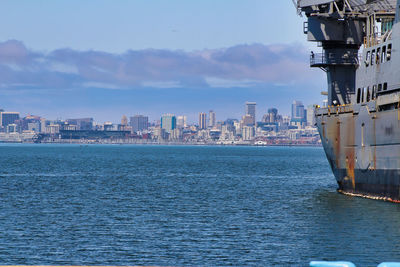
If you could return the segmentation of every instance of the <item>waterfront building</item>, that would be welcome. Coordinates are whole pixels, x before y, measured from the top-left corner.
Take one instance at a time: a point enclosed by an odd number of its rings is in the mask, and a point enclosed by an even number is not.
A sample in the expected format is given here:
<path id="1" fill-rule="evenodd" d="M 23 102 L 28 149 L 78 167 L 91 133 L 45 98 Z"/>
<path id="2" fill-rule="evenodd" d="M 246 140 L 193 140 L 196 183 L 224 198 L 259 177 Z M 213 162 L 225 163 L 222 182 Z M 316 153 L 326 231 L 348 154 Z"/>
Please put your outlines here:
<path id="1" fill-rule="evenodd" d="M 78 119 L 68 119 L 66 120 L 68 124 L 72 125 L 76 125 L 79 131 L 80 130 L 92 130 L 93 128 L 93 118 L 80 118 Z"/>
<path id="2" fill-rule="evenodd" d="M 64 125 L 63 126 L 63 130 L 70 131 L 75 131 L 77 130 L 77 126 L 76 125 L 72 125 L 66 124 Z"/>
<path id="3" fill-rule="evenodd" d="M 113 123 L 111 122 L 105 122 L 103 125 L 103 130 L 106 131 L 111 131 L 115 130 L 114 127 Z"/>
<path id="4" fill-rule="evenodd" d="M 173 130 L 172 129 L 171 135 L 170 133 L 169 139 L 173 141 L 178 141 L 182 140 L 183 136 L 183 130 L 181 128 L 177 128 Z"/>
<path id="5" fill-rule="evenodd" d="M 199 129 L 205 129 L 207 128 L 206 113 L 200 113 L 199 116 Z"/>
<path id="6" fill-rule="evenodd" d="M 4 111 L 0 113 L 0 126 L 5 127 L 10 124 L 14 124 L 20 117 L 20 113 L 18 112 L 4 112 Z"/>
<path id="7" fill-rule="evenodd" d="M 242 140 L 245 141 L 250 141 L 254 139 L 255 135 L 255 127 L 253 126 L 243 126 L 242 131 Z"/>
<path id="8" fill-rule="evenodd" d="M 18 125 L 16 124 L 8 124 L 6 127 L 6 132 L 9 133 L 17 133 L 18 131 Z"/>
<path id="9" fill-rule="evenodd" d="M 27 130 L 30 131 L 37 133 L 41 132 L 40 131 L 40 121 L 36 121 L 34 122 L 28 122 L 27 126 Z"/>
<path id="10" fill-rule="evenodd" d="M 149 125 L 148 120 L 149 120 L 147 116 L 140 115 L 136 115 L 130 118 L 130 126 L 132 127 L 132 131 L 137 132 L 148 130 Z"/>
<path id="11" fill-rule="evenodd" d="M 209 127 L 213 128 L 214 127 L 216 126 L 216 113 L 212 110 L 210 110 L 209 113 Z"/>
<path id="12" fill-rule="evenodd" d="M 163 114 L 161 118 L 161 128 L 165 130 L 167 133 L 171 133 L 175 128 L 176 130 L 176 119 L 175 115 L 171 114 Z"/>
<path id="13" fill-rule="evenodd" d="M 45 133 L 50 134 L 58 134 L 60 131 L 60 125 L 58 124 L 51 124 L 47 126 L 46 127 Z"/>
<path id="14" fill-rule="evenodd" d="M 256 102 L 246 102 L 246 115 L 250 115 L 253 119 L 253 124 L 251 125 L 255 125 L 256 119 Z"/>

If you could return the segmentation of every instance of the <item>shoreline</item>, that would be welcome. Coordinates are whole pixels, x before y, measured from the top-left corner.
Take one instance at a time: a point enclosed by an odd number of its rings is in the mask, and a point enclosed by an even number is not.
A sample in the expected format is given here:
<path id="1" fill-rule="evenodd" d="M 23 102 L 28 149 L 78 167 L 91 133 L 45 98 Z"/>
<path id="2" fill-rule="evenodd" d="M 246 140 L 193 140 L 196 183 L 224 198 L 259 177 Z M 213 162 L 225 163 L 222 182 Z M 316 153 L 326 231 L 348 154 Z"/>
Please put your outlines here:
<path id="1" fill-rule="evenodd" d="M 13 141 L 0 141 L 0 144 L 27 144 L 34 145 L 47 144 L 70 145 L 130 145 L 153 146 L 208 146 L 231 147 L 239 147 L 237 146 L 244 147 L 322 147 L 322 144 L 267 144 L 263 145 L 257 144 L 253 144 L 249 143 L 249 144 L 244 143 L 228 144 L 206 143 L 193 143 L 171 142 L 86 142 L 68 141 L 66 142 L 35 142 Z"/>

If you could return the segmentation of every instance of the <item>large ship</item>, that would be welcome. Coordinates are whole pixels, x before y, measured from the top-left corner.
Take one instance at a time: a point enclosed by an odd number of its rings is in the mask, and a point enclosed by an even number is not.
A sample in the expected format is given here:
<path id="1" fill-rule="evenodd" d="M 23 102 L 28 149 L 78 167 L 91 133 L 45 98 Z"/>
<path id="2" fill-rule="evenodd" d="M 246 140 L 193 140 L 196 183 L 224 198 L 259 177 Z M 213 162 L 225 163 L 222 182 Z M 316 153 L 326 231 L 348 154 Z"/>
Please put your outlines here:
<path id="1" fill-rule="evenodd" d="M 316 106 L 315 113 L 316 122 L 327 158 L 337 181 L 340 192 L 347 194 L 396 202 L 400 202 L 400 22 L 400 0 L 297 0 L 296 4 L 299 14 L 307 16 L 307 20 L 304 24 L 304 31 L 309 41 L 317 42 L 323 53 L 310 53 L 310 67 L 317 67 L 326 72 L 328 81 L 327 96 L 327 105 Z"/>

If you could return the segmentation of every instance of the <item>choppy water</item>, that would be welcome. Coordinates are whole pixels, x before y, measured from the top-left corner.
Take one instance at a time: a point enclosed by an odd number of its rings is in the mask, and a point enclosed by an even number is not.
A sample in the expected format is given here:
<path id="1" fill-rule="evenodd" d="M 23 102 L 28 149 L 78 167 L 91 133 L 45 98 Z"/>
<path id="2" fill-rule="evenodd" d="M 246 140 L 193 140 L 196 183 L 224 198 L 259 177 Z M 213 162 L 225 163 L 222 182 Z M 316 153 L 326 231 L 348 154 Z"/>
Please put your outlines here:
<path id="1" fill-rule="evenodd" d="M 321 148 L 239 147 L 136 146 L 21 145 L 0 145 L 0 264 L 161 265 L 280 265 L 306 266 L 310 260 L 350 260 L 361 266 L 376 266 L 380 261 L 400 260 L 400 205 L 344 196 L 337 193 L 335 182 Z"/>

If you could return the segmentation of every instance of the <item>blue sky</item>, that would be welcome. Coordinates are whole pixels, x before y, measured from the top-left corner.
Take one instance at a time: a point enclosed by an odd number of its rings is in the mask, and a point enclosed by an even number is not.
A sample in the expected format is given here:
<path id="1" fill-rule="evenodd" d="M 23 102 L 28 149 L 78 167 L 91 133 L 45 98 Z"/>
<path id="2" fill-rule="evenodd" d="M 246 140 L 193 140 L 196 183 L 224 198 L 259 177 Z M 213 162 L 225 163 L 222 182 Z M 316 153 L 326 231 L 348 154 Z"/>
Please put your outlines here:
<path id="1" fill-rule="evenodd" d="M 311 104 L 321 102 L 320 91 L 326 87 L 323 72 L 308 68 L 308 55 L 312 46 L 307 43 L 302 32 L 303 19 L 297 16 L 291 0 L 278 1 L 266 0 L 204 0 L 200 1 L 174 0 L 148 0 L 24 1 L 11 1 L 3 0 L 0 5 L 0 75 L 0 107 L 26 114 L 31 113 L 49 118 L 92 117 L 99 121 L 118 121 L 122 115 L 147 114 L 153 119 L 157 119 L 162 113 L 186 114 L 194 122 L 198 113 L 214 109 L 217 113 L 217 119 L 222 120 L 228 117 L 239 117 L 244 113 L 244 101 L 258 101 L 257 113 L 259 118 L 270 107 L 276 107 L 283 113 L 288 114 L 291 102 L 295 99 Z"/>

